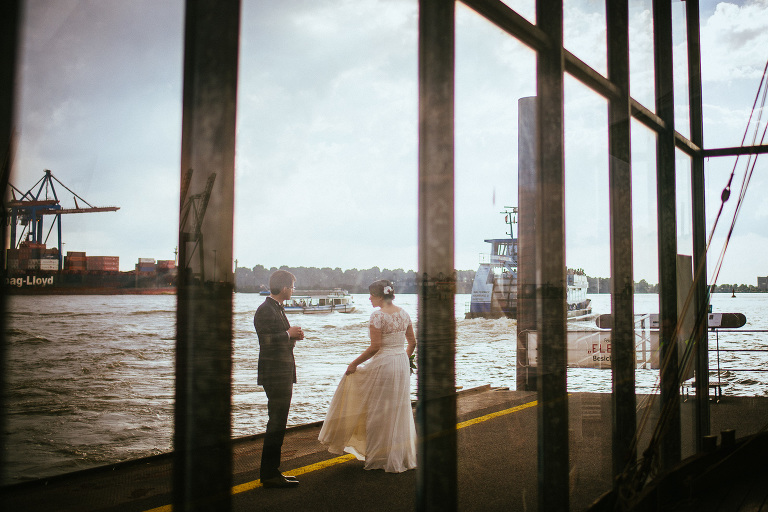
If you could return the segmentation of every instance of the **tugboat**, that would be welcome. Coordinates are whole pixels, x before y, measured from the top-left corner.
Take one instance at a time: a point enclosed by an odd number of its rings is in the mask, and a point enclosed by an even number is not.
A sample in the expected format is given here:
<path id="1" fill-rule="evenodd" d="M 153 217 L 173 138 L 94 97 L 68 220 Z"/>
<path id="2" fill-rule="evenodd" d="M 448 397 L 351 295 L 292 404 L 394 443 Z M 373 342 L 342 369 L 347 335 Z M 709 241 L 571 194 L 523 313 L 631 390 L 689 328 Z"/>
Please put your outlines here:
<path id="1" fill-rule="evenodd" d="M 490 254 L 481 254 L 479 266 L 474 279 L 469 307 L 465 314 L 465 318 L 499 318 L 503 317 L 516 318 L 517 314 L 517 278 L 518 256 L 518 240 L 514 235 L 513 224 L 516 224 L 517 207 L 512 207 L 510 211 L 505 211 L 505 222 L 509 227 L 509 238 L 489 239 L 483 240 L 491 245 Z"/>
<path id="2" fill-rule="evenodd" d="M 470 302 L 464 318 L 517 318 L 518 250 L 518 239 L 514 235 L 513 225 L 517 223 L 518 207 L 510 207 L 504 214 L 505 223 L 509 226 L 509 238 L 489 239 L 483 240 L 492 246 L 489 254 L 482 254 L 480 263 L 474 279 Z M 590 300 L 586 296 L 588 285 L 587 278 L 583 270 L 567 269 L 567 293 L 568 317 L 583 316 L 591 313 Z"/>

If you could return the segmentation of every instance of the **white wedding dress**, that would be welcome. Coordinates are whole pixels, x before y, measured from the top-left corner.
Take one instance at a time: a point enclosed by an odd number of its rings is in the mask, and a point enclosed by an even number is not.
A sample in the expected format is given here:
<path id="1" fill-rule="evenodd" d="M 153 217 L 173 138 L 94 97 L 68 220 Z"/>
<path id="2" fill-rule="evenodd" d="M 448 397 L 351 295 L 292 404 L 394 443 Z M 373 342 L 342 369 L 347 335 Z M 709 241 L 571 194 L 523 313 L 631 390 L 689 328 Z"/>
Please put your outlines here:
<path id="1" fill-rule="evenodd" d="M 370 324 L 382 331 L 381 349 L 367 363 L 358 367 L 355 373 L 343 376 L 334 395 L 319 435 L 319 440 L 328 447 L 329 452 L 339 454 L 348 452 L 365 461 L 365 469 L 383 469 L 387 472 L 399 473 L 416 467 L 416 433 L 410 398 L 410 366 L 405 349 L 406 343 L 405 332 L 411 321 L 408 313 L 401 309 L 394 313 L 388 314 L 376 309 L 371 315 Z"/>

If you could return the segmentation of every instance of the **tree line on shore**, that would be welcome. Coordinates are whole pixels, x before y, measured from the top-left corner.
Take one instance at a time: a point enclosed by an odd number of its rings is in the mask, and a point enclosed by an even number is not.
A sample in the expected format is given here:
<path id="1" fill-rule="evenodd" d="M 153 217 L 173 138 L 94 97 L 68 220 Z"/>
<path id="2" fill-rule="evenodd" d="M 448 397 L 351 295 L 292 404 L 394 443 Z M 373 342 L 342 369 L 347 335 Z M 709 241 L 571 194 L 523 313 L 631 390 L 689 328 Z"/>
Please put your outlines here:
<path id="1" fill-rule="evenodd" d="M 375 281 L 385 279 L 392 281 L 395 286 L 395 293 L 417 293 L 420 281 L 416 272 L 412 270 L 396 269 L 381 269 L 377 266 L 362 270 L 354 269 L 302 267 L 282 266 L 278 269 L 290 271 L 296 278 L 296 290 L 328 290 L 336 288 L 340 288 L 353 293 L 368 293 L 368 286 Z M 255 293 L 268 289 L 270 275 L 279 268 L 267 268 L 261 265 L 255 265 L 252 269 L 241 267 L 236 268 L 235 275 L 235 291 Z M 456 293 L 471 293 L 475 270 L 454 271 L 454 275 L 446 279 L 456 281 Z"/>
<path id="2" fill-rule="evenodd" d="M 296 276 L 296 288 L 300 290 L 327 290 L 339 288 L 355 293 L 368 293 L 368 284 L 381 279 L 387 279 L 395 283 L 395 293 L 417 293 L 419 285 L 418 273 L 412 270 L 396 269 L 381 269 L 376 266 L 364 270 L 334 268 L 296 267 L 282 266 L 278 269 L 289 271 Z M 261 265 L 257 265 L 252 268 L 237 267 L 235 273 L 235 288 L 237 292 L 256 293 L 268 289 L 269 277 L 278 267 L 267 268 Z M 457 294 L 471 293 L 475 270 L 458 270 L 446 280 L 455 280 Z M 717 293 L 748 293 L 768 291 L 753 285 L 737 284 L 719 284 L 713 291 Z M 588 277 L 588 294 L 611 293 L 611 278 Z M 644 278 L 635 283 L 635 293 L 658 293 L 659 285 L 648 283 Z"/>
<path id="3" fill-rule="evenodd" d="M 768 290 L 759 288 L 755 285 L 737 284 L 720 284 L 713 288 L 712 293 L 763 293 L 768 292 Z M 602 293 L 611 293 L 611 278 L 596 278 L 588 277 L 589 288 L 587 292 L 591 294 Z M 634 293 L 659 293 L 659 285 L 648 283 L 645 279 L 641 279 L 639 282 L 635 282 L 634 289 Z"/>

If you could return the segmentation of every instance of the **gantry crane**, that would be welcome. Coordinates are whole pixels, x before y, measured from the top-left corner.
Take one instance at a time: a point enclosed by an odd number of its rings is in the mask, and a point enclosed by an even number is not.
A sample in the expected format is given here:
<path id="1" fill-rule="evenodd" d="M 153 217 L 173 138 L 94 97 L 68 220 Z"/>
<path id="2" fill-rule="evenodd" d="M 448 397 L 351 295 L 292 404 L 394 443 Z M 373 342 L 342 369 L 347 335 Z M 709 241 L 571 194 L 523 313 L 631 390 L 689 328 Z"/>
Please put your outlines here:
<path id="1" fill-rule="evenodd" d="M 200 193 L 186 197 L 190 186 L 193 170 L 189 168 L 181 184 L 181 197 L 182 201 L 180 225 L 182 227 L 181 238 L 182 245 L 180 263 L 183 269 L 190 268 L 192 257 L 197 249 L 198 254 L 200 271 L 200 281 L 205 283 L 204 250 L 204 244 L 202 228 L 203 221 L 216 177 L 216 173 L 209 174 L 204 191 Z M 192 213 L 191 226 L 187 224 L 190 213 Z M 192 249 L 187 250 L 187 243 L 193 243 Z"/>
<path id="2" fill-rule="evenodd" d="M 46 244 L 54 225 L 57 226 L 59 262 L 59 270 L 62 270 L 62 242 L 61 215 L 66 214 L 104 212 L 118 211 L 119 207 L 95 207 L 74 192 L 52 175 L 51 171 L 46 169 L 42 178 L 26 192 L 21 191 L 9 182 L 12 198 L 5 204 L 8 209 L 11 230 L 10 237 L 11 248 L 17 248 L 22 241 L 29 241 L 40 244 Z M 55 189 L 54 181 L 73 195 L 75 208 L 63 208 Z M 44 239 L 44 218 L 48 215 L 53 215 L 54 219 Z M 23 226 L 21 236 L 17 237 L 17 223 Z M 78 200 L 85 205 L 78 204 Z"/>

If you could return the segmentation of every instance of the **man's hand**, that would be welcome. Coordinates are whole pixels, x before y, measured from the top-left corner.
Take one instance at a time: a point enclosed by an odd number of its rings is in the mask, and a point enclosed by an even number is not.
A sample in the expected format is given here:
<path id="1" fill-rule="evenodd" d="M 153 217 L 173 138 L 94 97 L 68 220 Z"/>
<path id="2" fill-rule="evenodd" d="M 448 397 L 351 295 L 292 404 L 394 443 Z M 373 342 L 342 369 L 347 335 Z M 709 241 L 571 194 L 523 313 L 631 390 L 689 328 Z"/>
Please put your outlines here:
<path id="1" fill-rule="evenodd" d="M 304 334 L 300 326 L 291 326 L 287 331 L 291 339 L 302 340 L 304 339 Z"/>

